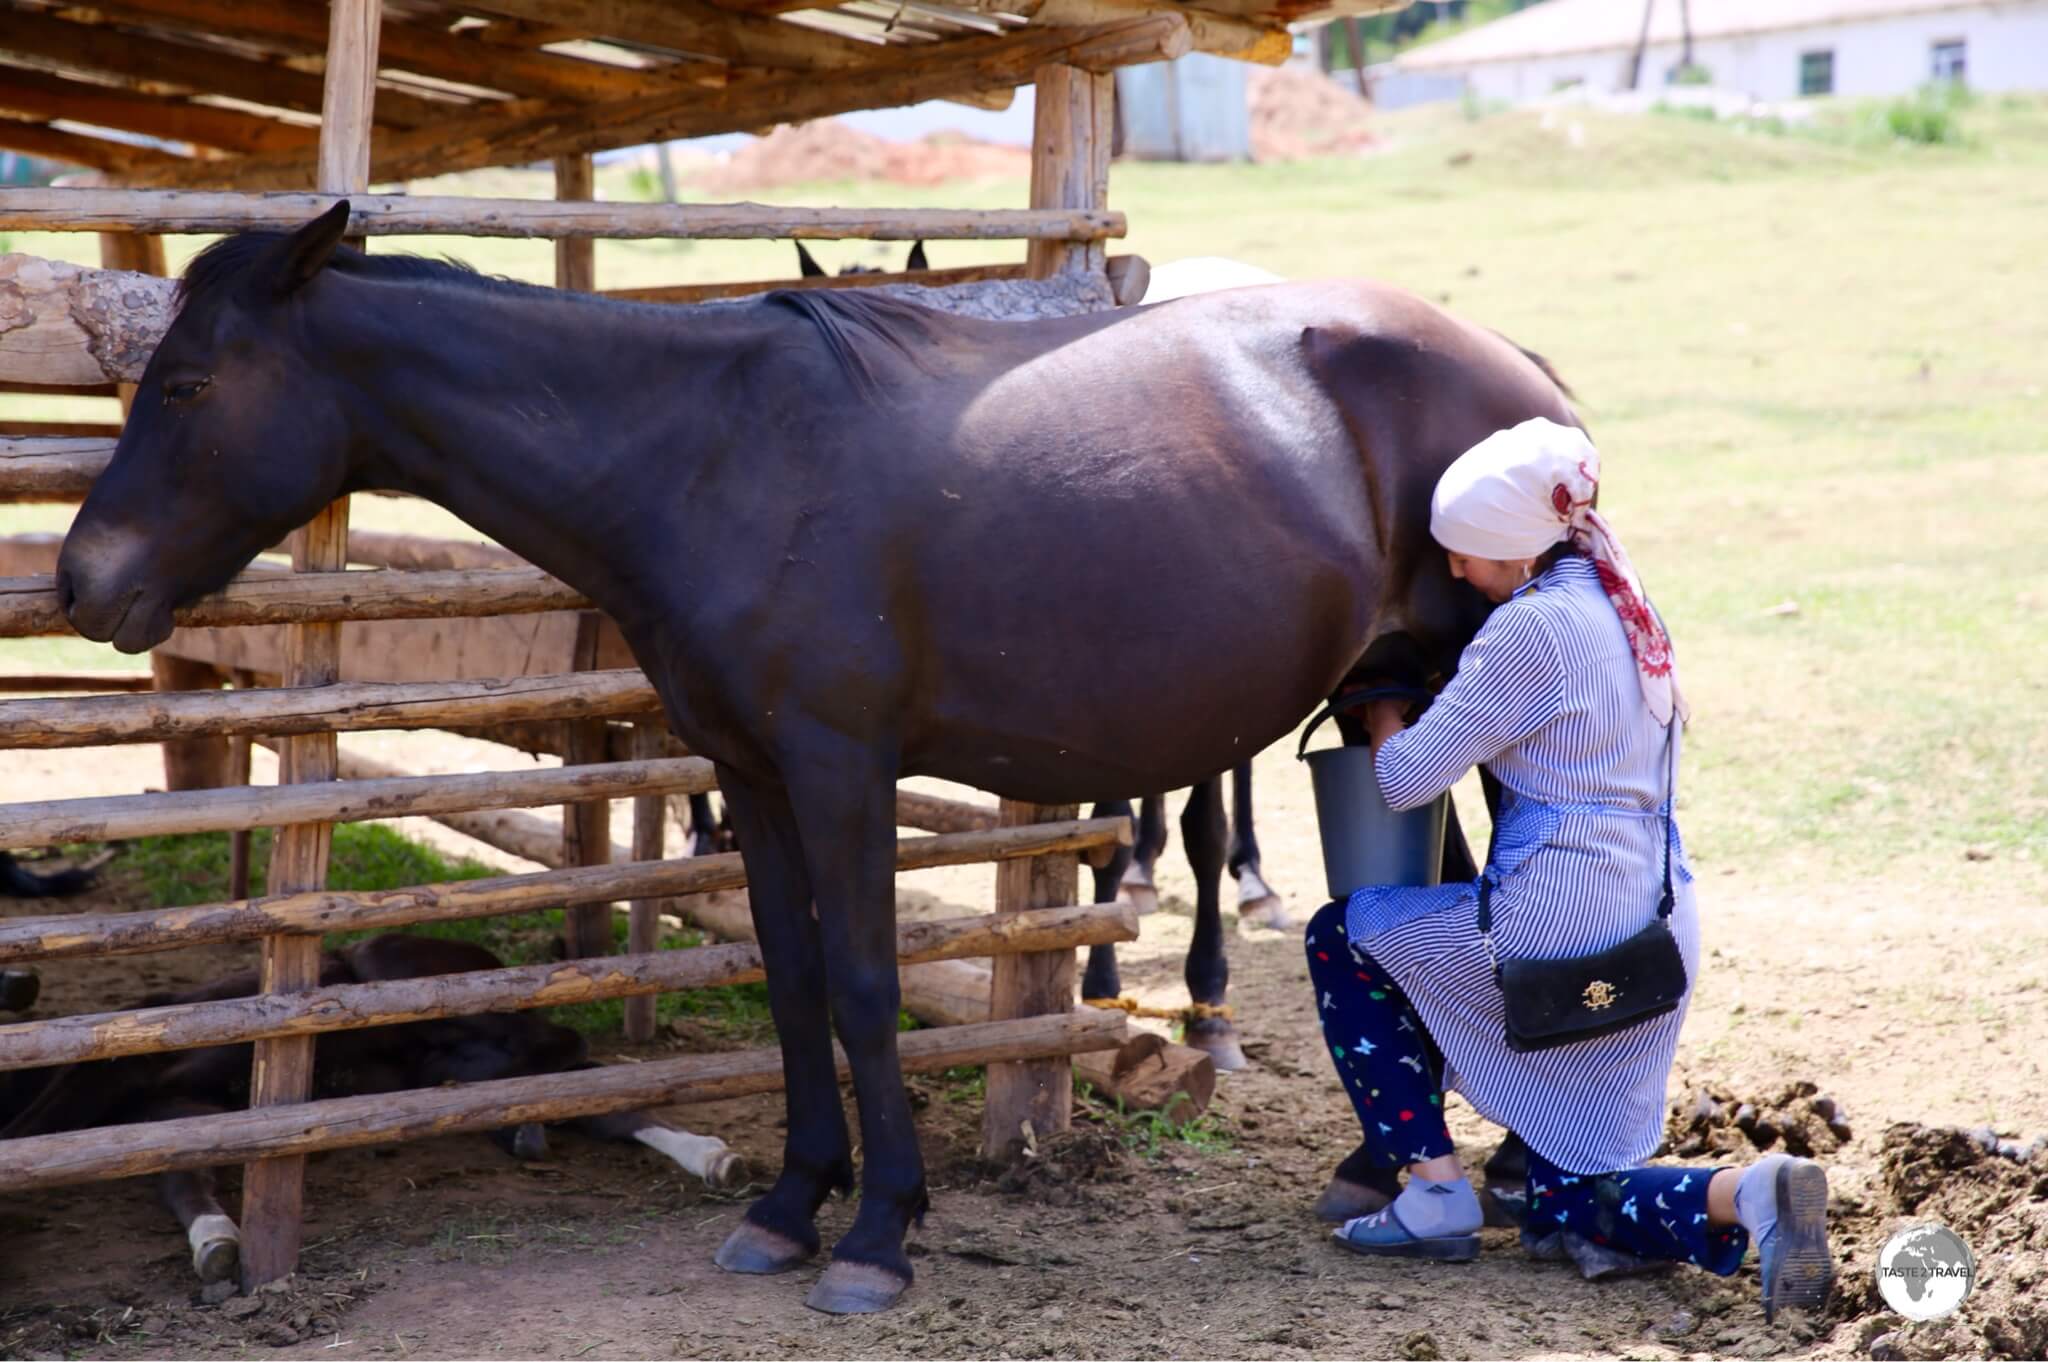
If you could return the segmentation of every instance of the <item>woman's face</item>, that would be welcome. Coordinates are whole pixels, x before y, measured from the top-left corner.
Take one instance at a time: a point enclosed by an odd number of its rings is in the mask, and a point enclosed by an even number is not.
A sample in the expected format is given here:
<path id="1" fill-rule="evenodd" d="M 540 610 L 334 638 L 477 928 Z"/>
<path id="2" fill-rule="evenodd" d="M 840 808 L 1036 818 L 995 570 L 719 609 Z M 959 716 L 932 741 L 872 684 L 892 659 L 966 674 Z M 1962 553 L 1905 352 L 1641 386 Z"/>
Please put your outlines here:
<path id="1" fill-rule="evenodd" d="M 1495 560 L 1447 551 L 1449 570 L 1453 578 L 1466 581 L 1495 604 L 1505 603 L 1531 575 L 1534 559 Z"/>

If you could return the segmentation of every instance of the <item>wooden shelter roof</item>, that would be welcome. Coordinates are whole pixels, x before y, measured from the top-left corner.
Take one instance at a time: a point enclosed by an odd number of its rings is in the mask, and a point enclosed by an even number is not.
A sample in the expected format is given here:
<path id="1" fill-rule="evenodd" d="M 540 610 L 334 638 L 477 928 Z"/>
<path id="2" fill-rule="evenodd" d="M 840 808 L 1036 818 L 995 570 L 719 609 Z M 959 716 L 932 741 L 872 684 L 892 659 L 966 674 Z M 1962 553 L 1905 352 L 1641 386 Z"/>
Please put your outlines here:
<path id="1" fill-rule="evenodd" d="M 1405 0 L 1152 0 L 384 0 L 371 180 L 382 183 L 680 137 L 713 134 L 939 97 L 998 108 L 1043 64 L 1059 62 L 1100 70 L 1199 50 L 1264 62 L 1283 61 L 1292 46 L 1285 25 L 1299 19 L 1401 8 Z M 0 148 L 78 163 L 135 186 L 301 189 L 312 184 L 329 7 L 315 0 L 0 0 Z"/>

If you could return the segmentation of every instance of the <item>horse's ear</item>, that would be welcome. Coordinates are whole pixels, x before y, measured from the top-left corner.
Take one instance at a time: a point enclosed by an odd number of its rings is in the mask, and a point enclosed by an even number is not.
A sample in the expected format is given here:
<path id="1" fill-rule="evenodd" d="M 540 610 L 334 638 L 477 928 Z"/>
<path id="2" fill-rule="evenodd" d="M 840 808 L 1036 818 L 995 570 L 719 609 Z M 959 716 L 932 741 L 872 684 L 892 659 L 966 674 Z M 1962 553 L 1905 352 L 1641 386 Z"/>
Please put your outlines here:
<path id="1" fill-rule="evenodd" d="M 906 271 L 926 271 L 930 268 L 928 264 L 923 240 L 915 241 L 907 258 L 905 267 Z"/>
<path id="2" fill-rule="evenodd" d="M 296 231 L 285 244 L 277 282 L 277 291 L 281 296 L 292 293 L 312 279 L 325 265 L 347 232 L 351 214 L 350 202 L 343 198 L 321 215 Z"/>
<path id="3" fill-rule="evenodd" d="M 793 242 L 799 258 L 800 276 L 804 278 L 824 277 L 825 272 L 812 257 L 802 242 L 798 240 Z"/>

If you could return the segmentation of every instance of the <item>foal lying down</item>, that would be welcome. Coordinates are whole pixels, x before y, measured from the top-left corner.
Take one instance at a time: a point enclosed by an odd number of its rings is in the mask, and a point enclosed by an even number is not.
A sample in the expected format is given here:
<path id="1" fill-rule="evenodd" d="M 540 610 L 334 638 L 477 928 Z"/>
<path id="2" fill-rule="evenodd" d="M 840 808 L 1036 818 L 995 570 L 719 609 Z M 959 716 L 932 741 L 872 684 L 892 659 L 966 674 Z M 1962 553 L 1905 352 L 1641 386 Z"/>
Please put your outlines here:
<path id="1" fill-rule="evenodd" d="M 468 1016 L 322 1034 L 317 1041 L 314 1098 L 363 1095 L 593 1067 L 582 1035 L 530 1011 Z M 245 1043 L 0 1074 L 0 1139 L 216 1113 L 247 1107 L 252 1047 Z M 322 987 L 498 968 L 503 964 L 491 951 L 474 945 L 389 932 L 322 956 Z M 646 1111 L 583 1117 L 564 1124 L 595 1138 L 646 1143 L 713 1188 L 742 1186 L 749 1177 L 744 1161 L 721 1141 L 672 1127 Z M 190 1241 L 194 1269 L 208 1283 L 231 1278 L 239 1262 L 239 1232 L 218 1201 L 212 1169 L 161 1174 L 160 1191 Z M 253 970 L 187 992 L 146 996 L 143 1007 L 250 996 L 259 989 Z M 548 1152 L 544 1126 L 531 1124 L 492 1132 L 492 1138 L 517 1159 L 539 1159 Z"/>

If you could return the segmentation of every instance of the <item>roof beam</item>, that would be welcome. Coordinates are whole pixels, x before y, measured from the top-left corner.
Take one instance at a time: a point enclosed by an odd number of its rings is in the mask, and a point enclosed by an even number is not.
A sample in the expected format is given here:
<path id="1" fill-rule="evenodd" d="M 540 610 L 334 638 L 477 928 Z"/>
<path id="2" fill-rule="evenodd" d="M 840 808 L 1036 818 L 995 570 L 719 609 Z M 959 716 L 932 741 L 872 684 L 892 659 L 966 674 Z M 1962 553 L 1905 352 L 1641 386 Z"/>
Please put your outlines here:
<path id="1" fill-rule="evenodd" d="M 161 82 L 198 93 L 213 94 L 313 114 L 321 112 L 323 77 L 283 65 L 230 55 L 214 49 L 118 31 L 111 26 L 70 21 L 48 15 L 14 11 L 0 27 L 0 51 L 53 61 L 72 67 L 128 79 Z M 415 127 L 463 110 L 461 105 L 435 101 L 400 92 L 379 92 L 378 116 L 391 126 Z"/>
<path id="2" fill-rule="evenodd" d="M 635 42 L 711 57 L 732 64 L 812 70 L 843 68 L 861 64 L 873 56 L 879 45 L 766 17 L 725 11 L 702 0 L 464 0 L 465 8 L 516 19 L 574 26 L 593 36 Z"/>
<path id="3" fill-rule="evenodd" d="M 312 148 L 318 139 L 316 130 L 266 119 L 252 114 L 191 103 L 182 99 L 141 94 L 88 82 L 71 80 L 17 67 L 0 67 L 0 108 L 44 118 L 59 118 L 166 139 L 243 153 L 289 153 Z"/>
<path id="4" fill-rule="evenodd" d="M 175 168 L 186 163 L 186 159 L 155 149 L 55 128 L 43 123 L 0 117 L 0 148 L 108 172 L 122 172 L 150 168 Z"/>
<path id="5" fill-rule="evenodd" d="M 826 75 L 792 72 L 735 77 L 724 89 L 680 91 L 579 110 L 573 118 L 554 113 L 509 117 L 481 114 L 379 139 L 373 150 L 372 183 L 386 183 L 494 165 L 515 164 L 645 142 L 756 127 L 766 118 L 794 122 L 874 107 L 889 107 L 973 91 L 1003 90 L 1030 82 L 1040 64 L 1057 63 L 1101 70 L 1176 57 L 1192 49 L 1189 26 L 1180 14 L 1145 15 L 1093 28 L 1030 27 L 1010 35 L 921 44 L 905 53 L 883 48 L 869 65 Z M 309 158 L 302 153 L 244 158 L 214 165 L 148 170 L 127 178 L 130 184 L 180 187 L 230 184 L 243 189 L 294 189 L 307 182 Z"/>
<path id="6" fill-rule="evenodd" d="M 380 35 L 380 68 L 402 70 L 485 89 L 547 99 L 599 102 L 674 91 L 684 73 L 629 68 L 489 42 L 387 17 Z M 93 0 L 102 13 L 282 45 L 303 53 L 324 53 L 328 36 L 328 7 L 302 5 L 290 0 Z"/>

